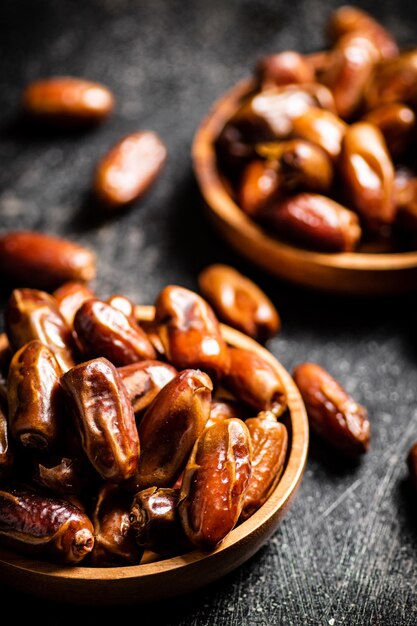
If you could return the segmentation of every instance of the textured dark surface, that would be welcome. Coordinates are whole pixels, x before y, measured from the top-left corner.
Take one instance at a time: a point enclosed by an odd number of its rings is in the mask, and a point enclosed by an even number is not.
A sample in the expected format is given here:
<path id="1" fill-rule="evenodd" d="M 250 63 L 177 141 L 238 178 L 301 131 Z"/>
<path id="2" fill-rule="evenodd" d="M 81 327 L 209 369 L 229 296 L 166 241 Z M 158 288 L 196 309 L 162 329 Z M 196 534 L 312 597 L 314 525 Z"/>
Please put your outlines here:
<path id="1" fill-rule="evenodd" d="M 104 295 L 122 291 L 140 303 L 151 303 L 162 286 L 171 281 L 195 288 L 197 271 L 211 261 L 231 262 L 260 283 L 277 304 L 283 318 L 283 331 L 269 346 L 289 370 L 301 360 L 315 360 L 330 370 L 370 410 L 373 432 L 372 449 L 359 465 L 344 466 L 313 439 L 305 478 L 294 503 L 273 539 L 246 565 L 209 588 L 177 601 L 138 609 L 66 610 L 2 589 L 2 607 L 33 623 L 66 624 L 85 616 L 93 624 L 130 620 L 140 624 L 179 626 L 360 625 L 414 626 L 417 622 L 417 506 L 406 481 L 405 455 L 417 433 L 417 392 L 416 297 L 381 300 L 347 300 L 303 292 L 261 275 L 228 252 L 201 216 L 201 204 L 191 171 L 190 148 L 193 133 L 214 100 L 227 88 L 248 72 L 258 54 L 287 47 L 308 51 L 323 47 L 323 27 L 330 8 L 338 2 L 261 0 L 71 0 L 2 0 L 0 11 L 0 114 L 0 229 L 27 227 L 67 235 L 96 248 L 99 258 L 98 294 Z M 113 221 L 103 222 L 89 210 L 88 189 L 96 160 L 121 134 L 143 127 L 157 130 L 167 142 L 171 158 L 161 180 L 142 204 Z M 102 81 L 116 93 L 117 113 L 102 127 L 84 134 L 38 134 L 21 129 L 14 118 L 21 87 L 32 78 L 52 74 L 75 74 Z M 361 3 L 390 26 L 403 45 L 417 40 L 417 3 L 391 1 Z"/>

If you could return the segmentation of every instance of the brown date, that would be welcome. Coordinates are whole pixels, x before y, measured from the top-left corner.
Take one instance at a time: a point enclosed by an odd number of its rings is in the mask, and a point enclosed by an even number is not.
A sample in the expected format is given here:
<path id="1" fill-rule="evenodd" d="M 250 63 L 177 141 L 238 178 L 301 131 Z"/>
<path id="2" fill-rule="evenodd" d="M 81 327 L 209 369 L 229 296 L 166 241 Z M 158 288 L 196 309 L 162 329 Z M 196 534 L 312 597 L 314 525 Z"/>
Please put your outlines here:
<path id="1" fill-rule="evenodd" d="M 396 102 L 402 102 L 407 104 L 414 108 L 417 103 L 417 50 L 410 50 L 412 51 L 403 52 L 399 57 L 380 63 L 375 67 L 365 93 L 365 98 L 367 109 L 371 110 L 381 105 Z"/>
<path id="2" fill-rule="evenodd" d="M 284 51 L 279 53 L 266 56 L 259 59 L 255 69 L 255 74 L 263 90 L 271 87 L 296 83 L 310 83 L 314 82 L 314 73 L 310 65 L 301 54 L 294 51 Z"/>
<path id="3" fill-rule="evenodd" d="M 8 422 L 6 412 L 6 407 L 4 404 L 3 400 L 0 400 L 0 479 L 2 479 L 8 475 L 13 465 L 13 454 L 10 446 L 8 426 Z"/>
<path id="4" fill-rule="evenodd" d="M 307 111 L 293 120 L 293 131 L 294 135 L 317 145 L 324 150 L 333 161 L 339 156 L 341 149 L 342 141 L 347 128 L 347 124 L 333 113 L 329 111 L 318 108 L 309 108 Z"/>
<path id="5" fill-rule="evenodd" d="M 370 40 L 377 48 L 381 59 L 388 59 L 397 57 L 399 53 L 398 45 L 392 35 L 377 21 L 365 11 L 355 6 L 345 5 L 332 12 L 328 27 L 330 41 L 334 43 L 347 34 L 352 33 L 359 33 Z"/>
<path id="6" fill-rule="evenodd" d="M 245 423 L 249 431 L 252 445 L 252 472 L 247 491 L 244 498 L 244 502 L 241 514 L 241 519 L 248 519 L 267 499 L 277 484 L 283 470 L 286 456 L 288 441 L 288 434 L 285 425 L 277 421 L 275 415 L 270 412 L 262 412 L 256 417 L 248 419 Z"/>
<path id="7" fill-rule="evenodd" d="M 183 528 L 187 537 L 192 544 L 207 549 L 215 548 L 229 533 L 234 527 L 240 515 L 251 474 L 251 444 L 249 432 L 244 422 L 233 418 L 218 423 L 205 430 L 195 444 L 186 468 L 182 485 L 178 507 Z"/>
<path id="8" fill-rule="evenodd" d="M 115 294 L 108 298 L 106 302 L 111 306 L 117 310 L 121 312 L 131 321 L 136 322 L 135 308 L 135 304 L 127 297 L 123 295 L 119 294 Z"/>
<path id="9" fill-rule="evenodd" d="M 250 162 L 243 171 L 239 187 L 238 196 L 239 205 L 245 213 L 251 217 L 256 218 L 269 203 L 279 197 L 281 190 L 281 183 L 280 178 L 276 164 L 257 159 Z"/>
<path id="10" fill-rule="evenodd" d="M 160 293 L 155 304 L 155 321 L 164 349 L 167 360 L 179 369 L 197 368 L 208 372 L 211 377 L 219 378 L 229 369 L 229 356 L 226 344 L 221 335 L 218 320 L 208 303 L 195 293 L 182 287 L 170 285 L 164 288 Z"/>
<path id="11" fill-rule="evenodd" d="M 240 404 L 236 401 L 221 399 L 223 400 L 213 400 L 211 403 L 209 419 L 206 424 L 206 428 L 220 421 L 233 418 L 244 420 L 246 419 L 247 415 Z"/>
<path id="12" fill-rule="evenodd" d="M 132 407 L 121 379 L 115 367 L 106 358 L 99 358 L 77 365 L 62 376 L 61 383 L 70 401 L 75 423 L 80 434 L 83 448 L 90 462 L 104 480 L 120 482 L 131 478 L 136 472 L 139 454 L 139 440 Z"/>
<path id="13" fill-rule="evenodd" d="M 131 497 L 116 486 L 107 483 L 102 486 L 98 494 L 92 517 L 95 540 L 91 556 L 92 565 L 98 567 L 109 567 L 139 564 L 143 551 L 136 542 L 129 520 L 130 504 Z"/>
<path id="14" fill-rule="evenodd" d="M 62 415 L 62 409 L 59 402 L 60 387 L 59 382 L 61 371 L 59 366 L 50 349 L 39 341 L 35 340 L 28 343 L 13 355 L 9 370 L 8 383 L 9 425 L 11 434 L 22 446 L 39 450 L 50 450 L 54 445 L 58 437 Z"/>
<path id="15" fill-rule="evenodd" d="M 22 104 L 25 113 L 36 119 L 55 125 L 70 126 L 97 123 L 108 117 L 114 107 L 114 99 L 112 93 L 103 85 L 76 77 L 62 76 L 37 80 L 29 84 L 23 93 Z"/>
<path id="16" fill-rule="evenodd" d="M 197 370 L 186 370 L 179 373 L 176 377 L 163 387 L 147 410 L 139 425 L 139 437 L 141 444 L 141 455 L 137 472 L 132 485 L 135 491 L 153 486 L 162 487 L 169 487 L 173 485 L 185 466 L 192 448 L 195 442 L 204 428 L 209 417 L 212 387 L 211 379 L 204 373 Z"/>
<path id="17" fill-rule="evenodd" d="M 7 488 L 3 487 L 0 491 L 0 540 L 3 545 L 27 555 L 50 559 L 60 563 L 75 564 L 79 562 L 91 552 L 94 544 L 93 527 L 87 516 L 75 506 L 64 500 L 51 498 L 23 488 Z"/>
<path id="18" fill-rule="evenodd" d="M 11 295 L 6 308 L 6 328 L 9 341 L 13 349 L 17 350 L 33 340 L 38 340 L 51 350 L 61 369 L 65 372 L 74 365 L 73 350 L 73 339 L 71 331 L 60 312 L 56 300 L 46 292 L 30 289 L 15 289 Z"/>
<path id="19" fill-rule="evenodd" d="M 143 413 L 149 406 L 161 389 L 177 375 L 176 369 L 170 365 L 166 363 L 158 361 L 147 360 L 118 368 L 118 370 L 136 415 Z"/>
<path id="20" fill-rule="evenodd" d="M 320 192 L 329 191 L 333 177 L 333 166 L 328 156 L 324 150 L 315 144 L 301 139 L 295 139 L 286 141 L 260 144 L 256 146 L 257 153 L 275 163 L 278 172 L 281 190 L 288 193 L 298 189 Z"/>
<path id="21" fill-rule="evenodd" d="M 321 73 L 320 80 L 331 89 L 335 102 L 337 112 L 341 118 L 348 119 L 356 112 L 361 104 L 366 86 L 370 78 L 373 68 L 379 57 L 378 49 L 367 36 L 355 31 L 347 34 L 340 38 L 331 54 L 332 60 L 326 70 Z"/>
<path id="22" fill-rule="evenodd" d="M 94 292 L 84 283 L 74 281 L 65 283 L 60 287 L 54 291 L 53 295 L 58 304 L 61 315 L 62 315 L 70 328 L 72 329 L 75 315 L 78 310 L 85 301 L 96 296 Z"/>
<path id="23" fill-rule="evenodd" d="M 296 367 L 293 374 L 294 380 L 304 401 L 309 418 L 311 428 L 332 446 L 352 457 L 365 453 L 368 449 L 370 438 L 370 425 L 366 409 L 357 403 L 353 399 L 333 377 L 317 364 L 311 363 L 305 363 Z"/>
<path id="24" fill-rule="evenodd" d="M 282 235 L 295 242 L 316 249 L 331 252 L 353 251 L 362 235 L 357 215 L 326 196 L 306 192 L 302 192 L 283 200 L 264 211 L 262 218 L 264 222 L 275 230 L 278 235 Z"/>
<path id="25" fill-rule="evenodd" d="M 414 489 L 417 491 L 417 442 L 415 442 L 409 451 L 407 459 L 407 463 L 409 472 L 410 480 Z"/>
<path id="26" fill-rule="evenodd" d="M 412 109 L 401 103 L 390 103 L 381 106 L 371 111 L 364 116 L 363 120 L 375 125 L 379 128 L 385 140 L 388 149 L 392 157 L 397 158 L 401 156 L 407 150 L 411 143 L 416 125 L 416 120 L 415 115 Z"/>
<path id="27" fill-rule="evenodd" d="M 353 204 L 364 219 L 370 228 L 378 230 L 382 225 L 392 223 L 395 217 L 396 209 L 393 201 L 394 169 L 383 136 L 377 127 L 367 122 L 359 122 L 349 126 L 346 132 L 339 161 L 340 174 L 344 181 L 346 190 Z"/>
<path id="28" fill-rule="evenodd" d="M 17 286 L 34 287 L 44 289 L 53 289 L 67 281 L 89 281 L 94 279 L 96 275 L 96 261 L 94 253 L 90 250 L 72 241 L 33 231 L 13 231 L 0 236 L 0 272 L 5 279 Z"/>
<path id="29" fill-rule="evenodd" d="M 230 360 L 230 371 L 223 381 L 225 386 L 240 400 L 253 409 L 259 411 L 270 410 L 278 417 L 285 411 L 287 404 L 285 390 L 281 380 L 272 365 L 262 357 L 251 351 L 238 348 L 229 348 Z"/>
<path id="30" fill-rule="evenodd" d="M 181 525 L 177 507 L 179 496 L 179 489 L 150 487 L 137 493 L 134 497 L 130 512 L 130 522 L 137 542 L 139 546 L 153 551 L 164 556 L 172 556 L 181 554 L 189 550 L 191 546 L 187 540 Z"/>
<path id="31" fill-rule="evenodd" d="M 143 330 L 134 322 L 112 306 L 97 299 L 90 299 L 83 303 L 74 318 L 74 327 L 79 342 L 84 352 L 91 357 L 97 357 L 102 356 L 108 359 L 116 366 L 122 366 L 146 359 L 154 359 L 156 355 L 155 350 Z"/>
<path id="32" fill-rule="evenodd" d="M 198 280 L 200 289 L 204 297 L 210 302 L 220 319 L 248 335 L 264 342 L 279 331 L 280 325 L 280 319 L 276 309 L 268 297 L 257 285 L 230 266 L 220 264 L 216 264 L 208 267 L 200 273 Z"/>
<path id="33" fill-rule="evenodd" d="M 98 165 L 93 183 L 95 195 L 103 205 L 111 211 L 115 211 L 143 197 L 156 180 L 165 163 L 167 155 L 166 147 L 157 134 L 151 131 L 140 131 L 129 135 L 120 140 L 102 159 Z"/>

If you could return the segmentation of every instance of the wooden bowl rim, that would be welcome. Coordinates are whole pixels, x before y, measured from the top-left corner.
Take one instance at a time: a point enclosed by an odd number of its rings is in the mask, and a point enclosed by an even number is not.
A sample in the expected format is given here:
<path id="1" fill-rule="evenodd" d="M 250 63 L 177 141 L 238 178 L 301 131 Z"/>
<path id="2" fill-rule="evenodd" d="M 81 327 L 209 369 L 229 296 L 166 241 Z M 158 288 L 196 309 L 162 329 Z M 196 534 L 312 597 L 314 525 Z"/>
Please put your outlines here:
<path id="1" fill-rule="evenodd" d="M 183 568 L 198 561 L 203 562 L 239 544 L 243 545 L 249 541 L 251 535 L 257 532 L 286 502 L 296 489 L 301 479 L 306 462 L 309 436 L 308 423 L 305 408 L 294 382 L 286 370 L 272 354 L 252 339 L 228 326 L 221 324 L 222 334 L 228 343 L 260 353 L 278 372 L 287 391 L 292 425 L 292 444 L 285 469 L 277 486 L 263 506 L 247 520 L 231 531 L 219 547 L 211 552 L 195 550 L 184 555 L 147 564 L 107 568 L 98 568 L 74 566 L 61 566 L 25 557 L 5 549 L 0 549 L 0 568 L 2 564 L 46 577 L 78 580 L 107 580 L 143 578 Z M 144 321 L 152 321 L 154 314 L 154 306 L 136 306 L 136 314 Z"/>
<path id="2" fill-rule="evenodd" d="M 259 245 L 263 246 L 266 254 L 281 252 L 288 258 L 294 258 L 301 262 L 327 268 L 331 267 L 339 269 L 361 271 L 370 271 L 401 270 L 415 268 L 417 264 L 417 251 L 382 253 L 351 252 L 329 253 L 317 252 L 292 245 L 269 235 L 244 213 L 228 193 L 218 173 L 214 142 L 226 122 L 235 111 L 240 101 L 256 88 L 254 78 L 246 78 L 241 80 L 216 101 L 196 132 L 192 147 L 193 166 L 200 189 L 209 209 L 221 220 L 227 222 L 231 227 L 240 232 L 248 239 L 257 241 Z"/>

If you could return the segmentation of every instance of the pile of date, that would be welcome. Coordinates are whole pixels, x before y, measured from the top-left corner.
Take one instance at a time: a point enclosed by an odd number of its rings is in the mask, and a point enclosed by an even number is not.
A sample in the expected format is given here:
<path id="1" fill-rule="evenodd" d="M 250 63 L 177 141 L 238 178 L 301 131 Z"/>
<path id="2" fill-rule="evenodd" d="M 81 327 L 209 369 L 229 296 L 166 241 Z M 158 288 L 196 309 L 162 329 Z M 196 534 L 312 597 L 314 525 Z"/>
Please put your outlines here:
<path id="1" fill-rule="evenodd" d="M 306 56 L 292 51 L 278 53 L 259 59 L 255 74 L 256 88 L 244 100 L 221 132 L 216 144 L 219 167 L 236 202 L 248 216 L 283 239 L 311 249 L 334 252 L 361 250 L 376 251 L 406 250 L 415 247 L 417 236 L 417 191 L 414 147 L 416 134 L 417 80 L 417 50 L 400 52 L 394 37 L 370 15 L 353 6 L 342 6 L 331 14 L 327 33 L 332 47 L 326 51 Z"/>
<path id="2" fill-rule="evenodd" d="M 179 554 L 194 548 L 215 549 L 238 522 L 247 519 L 263 504 L 276 485 L 285 465 L 288 442 L 285 390 L 275 369 L 257 353 L 226 345 L 212 307 L 200 295 L 180 286 L 166 286 L 156 298 L 154 320 L 143 323 L 138 317 L 139 308 L 121 294 L 101 301 L 84 282 L 71 280 L 50 291 L 33 288 L 14 288 L 5 309 L 5 333 L 2 337 L 0 399 L 0 544 L 24 554 L 55 562 L 103 567 L 128 565 Z M 92 254 L 77 244 L 38 233 L 19 231 L 0 237 L 1 265 L 46 286 L 72 273 L 78 276 L 94 274 Z M 251 310 L 248 331 L 265 337 L 277 328 L 278 320 L 261 300 L 262 319 L 256 320 L 256 309 Z M 201 277 L 212 286 L 218 282 L 247 280 L 229 268 L 218 267 Z M 245 303 L 234 312 L 242 317 Z"/>

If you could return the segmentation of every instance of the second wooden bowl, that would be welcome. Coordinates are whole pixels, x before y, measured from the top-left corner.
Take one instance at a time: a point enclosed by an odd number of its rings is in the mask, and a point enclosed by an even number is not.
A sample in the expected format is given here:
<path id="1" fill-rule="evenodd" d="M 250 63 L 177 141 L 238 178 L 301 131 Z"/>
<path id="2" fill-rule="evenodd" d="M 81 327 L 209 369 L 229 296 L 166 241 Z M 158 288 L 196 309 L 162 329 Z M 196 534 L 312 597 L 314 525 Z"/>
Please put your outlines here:
<path id="1" fill-rule="evenodd" d="M 303 249 L 272 236 L 247 217 L 230 196 L 218 172 L 215 148 L 216 140 L 225 125 L 247 95 L 254 90 L 253 80 L 244 80 L 229 91 L 216 103 L 196 133 L 193 145 L 193 158 L 196 177 L 207 206 L 207 214 L 219 232 L 233 249 L 260 267 L 277 276 L 308 287 L 334 292 L 366 295 L 399 293 L 417 289 L 417 251 L 384 253 L 370 252 L 335 253 L 321 253 Z"/>
<path id="2" fill-rule="evenodd" d="M 25 557 L 0 548 L 0 580 L 24 592 L 29 592 L 42 598 L 80 604 L 129 604 L 155 601 L 193 591 L 227 574 L 250 558 L 270 537 L 288 508 L 300 482 L 306 461 L 308 445 L 308 424 L 304 406 L 293 380 L 274 356 L 251 339 L 227 326 L 222 326 L 223 337 L 231 345 L 256 352 L 272 365 L 282 379 L 288 397 L 289 417 L 289 448 L 284 472 L 277 486 L 265 504 L 251 517 L 233 530 L 219 547 L 211 552 L 196 550 L 181 556 L 142 565 L 110 568 L 72 567 L 63 567 Z M 153 307 L 137 307 L 141 320 L 152 320 L 154 313 Z"/>

